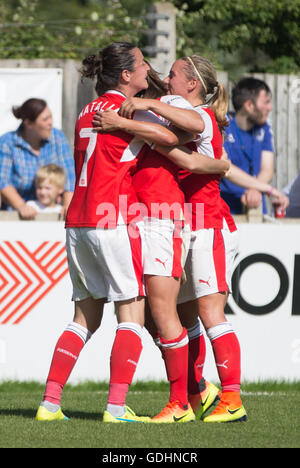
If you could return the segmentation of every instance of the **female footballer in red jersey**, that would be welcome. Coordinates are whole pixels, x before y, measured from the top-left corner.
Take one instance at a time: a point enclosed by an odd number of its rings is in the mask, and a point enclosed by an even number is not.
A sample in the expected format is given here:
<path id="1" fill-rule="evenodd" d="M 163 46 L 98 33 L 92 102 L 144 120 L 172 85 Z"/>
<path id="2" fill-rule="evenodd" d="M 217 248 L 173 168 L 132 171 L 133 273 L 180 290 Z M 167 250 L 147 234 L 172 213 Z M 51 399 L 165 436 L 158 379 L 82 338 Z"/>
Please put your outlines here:
<path id="1" fill-rule="evenodd" d="M 226 262 L 227 284 L 219 282 L 215 292 L 210 298 L 206 288 L 211 287 L 209 279 L 200 278 L 199 283 L 204 289 L 203 294 L 207 299 L 202 299 L 201 290 L 197 291 L 198 282 L 195 287 L 196 293 L 192 292 L 192 297 L 199 295 L 199 300 L 192 303 L 195 313 L 187 323 L 190 341 L 189 346 L 190 356 L 189 383 L 190 399 L 196 412 L 201 415 L 211 406 L 218 394 L 218 389 L 202 379 L 202 370 L 205 358 L 205 341 L 197 319 L 197 308 L 202 312 L 201 303 L 208 308 L 209 304 L 220 303 L 217 318 L 217 331 L 222 323 L 229 345 L 237 347 L 237 370 L 236 375 L 232 377 L 235 371 L 229 370 L 228 374 L 221 370 L 219 373 L 224 391 L 224 397 L 236 397 L 239 401 L 239 396 L 231 394 L 226 390 L 237 390 L 235 386 L 230 387 L 226 385 L 231 377 L 237 383 L 239 389 L 239 347 L 235 336 L 230 326 L 226 321 L 223 310 L 224 305 L 223 294 L 217 290 L 223 288 L 227 291 L 230 280 L 232 260 L 235 252 L 235 234 L 236 228 L 225 203 L 220 199 L 218 185 L 218 178 L 215 176 L 202 178 L 200 186 L 198 176 L 194 180 L 196 187 L 201 186 L 200 201 L 201 206 L 205 201 L 208 206 L 205 214 L 206 218 L 203 226 L 202 237 L 196 236 L 197 226 L 196 207 L 198 194 L 194 187 L 189 188 L 189 178 L 185 181 L 187 189 L 195 192 L 195 197 L 188 196 L 188 200 L 193 200 L 193 247 L 199 249 L 198 253 L 193 252 L 191 262 L 202 268 L 213 263 L 212 268 L 215 273 L 217 259 L 221 258 L 221 267 L 224 275 L 224 258 Z M 207 113 L 202 116 L 208 128 L 202 133 L 197 145 L 199 152 L 207 154 L 213 158 L 220 158 L 222 150 L 222 139 L 213 113 L 206 108 L 198 107 L 198 111 Z M 154 99 L 147 99 L 141 100 L 134 98 L 126 100 L 122 105 L 120 112 L 124 117 L 131 117 L 132 113 L 138 109 L 150 110 L 172 121 L 174 109 Z M 199 165 L 200 160 L 196 158 L 194 153 L 184 153 L 172 148 L 155 147 L 169 157 L 180 166 L 185 168 L 192 172 L 203 172 L 204 166 Z M 182 80 L 178 85 L 178 71 L 175 64 L 168 81 L 175 75 L 177 80 L 177 90 L 171 88 L 171 92 L 181 92 L 185 89 L 185 97 L 192 100 L 195 87 L 195 78 L 188 80 L 184 73 L 179 76 Z M 251 176 L 243 177 L 238 168 L 233 165 L 229 175 L 235 182 L 246 187 L 255 186 L 258 190 L 269 192 L 272 188 L 268 185 L 258 186 L 259 182 Z M 224 121 L 227 108 L 227 100 L 222 85 L 217 85 L 211 97 L 217 98 L 214 105 L 218 120 Z M 211 246 L 212 234 L 217 237 L 221 234 L 226 241 L 225 252 L 223 242 L 214 244 L 214 250 L 202 243 L 207 235 Z M 216 85 L 216 78 L 213 66 L 203 59 L 212 75 L 211 80 L 211 85 Z M 215 353 L 216 357 L 221 354 L 217 347 L 221 340 L 213 343 L 216 349 Z M 231 229 L 220 230 L 224 223 L 223 216 Z M 214 342 L 214 322 L 212 322 L 210 333 Z M 192 57 L 185 60 L 193 66 Z M 196 89 L 196 105 L 199 100 L 198 93 Z M 182 173 L 184 179 L 192 174 Z M 197 75 L 197 81 L 201 81 L 203 76 Z M 194 273 L 194 269 L 190 266 L 190 276 Z M 239 417 L 243 417 L 243 411 L 239 410 Z M 280 193 L 273 194 L 280 200 Z M 190 287 L 194 287 L 190 277 Z M 188 313 L 191 306 L 190 301 L 188 305 Z M 207 164 L 207 172 L 211 169 Z M 214 320 L 214 311 L 211 318 Z M 221 404 L 219 409 L 223 412 Z M 185 65 L 183 60 L 181 66 Z"/>
<path id="2" fill-rule="evenodd" d="M 197 316 L 201 319 L 211 341 L 222 388 L 221 401 L 212 415 L 205 418 L 205 422 L 246 420 L 246 413 L 240 398 L 240 346 L 232 327 L 223 314 L 228 295 L 233 261 L 237 247 L 237 230 L 228 207 L 220 196 L 219 175 L 202 175 L 180 170 L 180 186 L 185 195 L 185 202 L 192 204 L 192 227 L 191 244 L 185 268 L 187 280 L 181 287 L 178 300 L 178 310 L 183 325 L 187 328 L 189 336 L 189 400 L 197 416 L 201 417 L 220 395 L 217 388 L 204 380 L 202 374 L 205 357 L 205 342 Z M 222 136 L 220 130 L 226 124 L 227 96 L 224 87 L 216 81 L 216 71 L 207 59 L 196 56 L 181 59 L 175 62 L 166 81 L 170 94 L 179 94 L 185 98 L 202 117 L 205 123 L 205 128 L 196 144 L 197 151 L 219 160 L 222 155 Z M 129 108 L 131 112 L 135 109 L 156 109 L 157 104 L 133 98 L 122 105 Z M 155 149 L 167 155 L 173 151 L 156 145 Z M 203 217 L 198 217 L 199 207 L 203 207 Z"/>
<path id="3" fill-rule="evenodd" d="M 145 251 L 144 270 L 148 299 L 154 321 L 156 325 L 170 383 L 170 397 L 169 402 L 162 412 L 153 418 L 151 422 L 185 422 L 193 420 L 195 417 L 188 404 L 187 393 L 188 341 L 186 329 L 182 327 L 177 315 L 176 304 L 182 271 L 182 259 L 186 256 L 183 249 L 188 247 L 184 242 L 185 234 L 188 238 L 190 233 L 184 233 L 184 196 L 178 185 L 177 177 L 178 167 L 172 162 L 149 148 L 145 148 L 144 156 L 139 160 L 133 179 L 135 189 L 140 200 L 146 208 L 145 229 L 144 241 L 146 245 Z M 160 113 L 164 113 L 166 118 L 172 116 L 173 123 L 178 127 L 199 133 L 202 129 L 191 124 L 191 119 L 185 121 L 185 112 L 177 107 L 189 107 L 188 103 L 177 96 L 169 96 L 167 100 L 177 108 L 157 102 Z M 118 128 L 126 128 L 126 120 L 108 111 L 104 111 L 100 118 L 100 129 L 105 130 L 110 130 Z M 203 157 L 206 164 L 205 170 L 217 171 L 223 165 L 219 162 Z M 193 154 L 198 160 L 198 169 L 201 173 L 200 155 Z M 177 152 L 177 157 L 180 150 L 174 149 L 169 155 Z M 184 160 L 187 154 L 181 152 L 181 156 Z"/>
<path id="4" fill-rule="evenodd" d="M 185 201 L 192 204 L 192 229 L 191 244 L 185 268 L 188 281 L 180 289 L 178 310 L 182 321 L 189 331 L 190 340 L 189 345 L 190 370 L 189 379 L 189 399 L 195 412 L 201 417 L 217 396 L 209 384 L 199 394 L 199 389 L 205 357 L 205 343 L 203 335 L 201 337 L 197 315 L 199 315 L 211 342 L 222 389 L 221 400 L 212 414 L 204 418 L 205 422 L 220 422 L 246 420 L 246 413 L 240 398 L 240 378 L 241 370 L 240 345 L 232 326 L 225 317 L 224 310 L 230 288 L 232 267 L 237 248 L 237 230 L 228 207 L 220 196 L 219 175 L 199 175 L 181 171 L 180 178 L 180 185 L 185 194 Z M 174 64 L 166 81 L 171 93 L 180 93 L 202 117 L 205 123 L 205 129 L 197 143 L 197 150 L 214 158 L 220 159 L 222 155 L 222 127 L 226 125 L 227 97 L 224 87 L 216 80 L 216 72 L 212 64 L 205 58 L 194 55 L 177 60 Z M 202 226 L 197 225 L 196 213 L 198 204 L 203 204 L 204 214 Z M 206 393 L 207 402 L 202 400 Z"/>
<path id="5" fill-rule="evenodd" d="M 100 97 L 87 105 L 80 114 L 76 123 L 74 152 L 76 175 L 76 187 L 66 218 L 68 264 L 73 287 L 73 299 L 75 303 L 74 319 L 67 327 L 56 344 L 48 376 L 43 400 L 35 418 L 42 421 L 66 419 L 60 408 L 61 393 L 84 345 L 101 324 L 104 302 L 110 301 L 114 302 L 119 323 L 111 353 L 111 370 L 108 403 L 103 418 L 103 422 L 143 422 L 151 419 L 138 417 L 124 404 L 142 349 L 141 334 L 144 323 L 144 294 L 140 229 L 142 224 L 130 212 L 129 207 L 138 201 L 132 184 L 131 171 L 136 162 L 136 157 L 144 142 L 137 144 L 133 135 L 120 131 L 113 134 L 99 134 L 93 130 L 92 121 L 94 113 L 100 109 L 112 109 L 117 112 L 123 101 L 148 87 L 147 76 L 148 67 L 141 52 L 136 46 L 126 43 L 115 43 L 106 47 L 97 55 L 87 57 L 83 62 L 82 76 L 97 79 L 96 89 Z M 178 142 L 175 134 L 159 125 L 145 125 L 138 121 L 138 129 L 144 129 L 151 141 L 174 145 Z"/>

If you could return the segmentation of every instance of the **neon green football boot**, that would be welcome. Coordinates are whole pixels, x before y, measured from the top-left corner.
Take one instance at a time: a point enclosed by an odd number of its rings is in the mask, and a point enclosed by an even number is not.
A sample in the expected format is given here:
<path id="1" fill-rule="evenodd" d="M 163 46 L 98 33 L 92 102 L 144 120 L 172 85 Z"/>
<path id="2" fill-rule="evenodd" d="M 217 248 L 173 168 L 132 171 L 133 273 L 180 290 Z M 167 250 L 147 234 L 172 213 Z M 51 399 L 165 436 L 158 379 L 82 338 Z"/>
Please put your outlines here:
<path id="1" fill-rule="evenodd" d="M 206 423 L 210 423 L 214 422 L 219 423 L 223 423 L 247 421 L 247 414 L 245 409 L 242 403 L 239 392 L 223 392 L 219 403 L 213 412 L 202 420 Z"/>
<path id="2" fill-rule="evenodd" d="M 191 394 L 188 396 L 189 402 L 196 416 L 196 420 L 203 419 L 204 415 L 208 410 L 210 408 L 218 402 L 219 402 L 221 395 L 221 391 L 213 384 L 207 381 L 205 381 L 206 386 L 204 390 L 197 394 Z"/>
<path id="3" fill-rule="evenodd" d="M 48 410 L 43 406 L 39 406 L 35 419 L 38 421 L 45 421 L 64 420 L 66 421 L 70 419 L 69 418 L 65 416 L 60 407 L 57 412 L 52 412 Z"/>
<path id="4" fill-rule="evenodd" d="M 122 416 L 118 417 L 116 417 L 112 415 L 108 411 L 104 411 L 103 418 L 103 422 L 106 423 L 124 423 L 132 422 L 143 423 L 150 422 L 150 417 L 137 416 L 128 406 L 125 406 L 126 411 L 125 412 Z"/>

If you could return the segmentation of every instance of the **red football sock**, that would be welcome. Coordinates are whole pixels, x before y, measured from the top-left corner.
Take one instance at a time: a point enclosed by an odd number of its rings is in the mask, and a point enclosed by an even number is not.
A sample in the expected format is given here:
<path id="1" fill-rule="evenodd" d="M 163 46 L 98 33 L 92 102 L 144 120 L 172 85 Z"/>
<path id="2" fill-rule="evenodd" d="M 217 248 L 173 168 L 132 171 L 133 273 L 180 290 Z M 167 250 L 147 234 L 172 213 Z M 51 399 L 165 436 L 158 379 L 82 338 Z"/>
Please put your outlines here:
<path id="1" fill-rule="evenodd" d="M 165 340 L 161 337 L 160 340 L 161 346 L 166 368 L 168 379 L 170 383 L 170 395 L 169 402 L 179 401 L 183 407 L 188 404 L 187 388 L 188 374 L 188 340 L 187 331 L 184 327 L 181 335 L 177 338 L 173 340 Z"/>
<path id="2" fill-rule="evenodd" d="M 108 399 L 108 403 L 121 406 L 125 405 L 126 396 L 128 391 L 128 386 L 131 384 L 142 349 L 142 344 L 140 335 L 141 331 L 141 327 L 136 324 L 132 324 L 123 322 L 118 327 L 111 353 L 110 368 L 110 386 Z"/>
<path id="3" fill-rule="evenodd" d="M 205 338 L 202 332 L 201 335 L 194 338 L 189 338 L 189 345 L 188 380 L 188 394 L 198 394 L 200 390 L 199 388 L 199 384 L 203 376 L 203 369 L 205 361 L 206 351 L 206 347 Z"/>
<path id="4" fill-rule="evenodd" d="M 126 397 L 128 392 L 129 385 L 126 383 L 110 383 L 109 387 L 109 391 L 108 402 L 110 404 L 121 406 L 125 406 L 126 401 Z"/>
<path id="5" fill-rule="evenodd" d="M 223 392 L 233 391 L 237 392 L 240 391 L 241 369 L 241 355 L 239 341 L 231 326 L 227 321 L 212 328 L 207 331 L 209 337 L 211 341 L 219 377 Z"/>
<path id="6" fill-rule="evenodd" d="M 61 336 L 58 341 L 55 348 L 46 384 L 46 387 L 43 400 L 45 400 L 60 405 L 61 395 L 63 389 L 70 375 L 82 349 L 86 342 L 76 333 L 67 329 L 66 329 Z"/>

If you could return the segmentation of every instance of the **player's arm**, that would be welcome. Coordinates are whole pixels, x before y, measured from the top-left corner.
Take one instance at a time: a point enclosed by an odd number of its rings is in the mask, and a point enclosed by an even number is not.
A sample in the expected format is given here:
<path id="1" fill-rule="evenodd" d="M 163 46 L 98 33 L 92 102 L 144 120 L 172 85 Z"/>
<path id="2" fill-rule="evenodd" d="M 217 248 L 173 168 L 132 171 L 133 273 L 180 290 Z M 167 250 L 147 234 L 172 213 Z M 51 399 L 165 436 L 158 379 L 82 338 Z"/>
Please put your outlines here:
<path id="1" fill-rule="evenodd" d="M 183 146 L 170 148 L 165 146 L 155 145 L 154 149 L 162 154 L 172 161 L 177 165 L 182 168 L 188 170 L 189 172 L 201 174 L 205 173 L 214 174 L 220 174 L 223 176 L 229 170 L 230 166 L 230 161 L 226 159 L 222 159 L 218 160 L 191 150 Z"/>
<path id="2" fill-rule="evenodd" d="M 261 181 L 257 178 L 252 176 L 241 169 L 237 166 L 232 163 L 230 169 L 225 177 L 231 182 L 239 186 L 243 187 L 247 189 L 254 189 L 263 193 L 267 193 L 271 191 L 272 188 L 270 184 Z"/>
<path id="3" fill-rule="evenodd" d="M 122 130 L 135 135 L 149 143 L 155 144 L 154 149 L 171 160 L 180 167 L 196 173 L 206 173 L 223 174 L 230 168 L 230 162 L 227 160 L 217 160 L 190 150 L 185 147 L 177 147 L 178 144 L 184 144 L 194 139 L 194 135 L 190 134 L 179 129 L 174 133 L 167 129 L 163 125 L 146 121 L 132 120 L 122 117 L 112 110 L 108 110 L 101 113 L 94 114 L 93 125 L 97 131 L 111 131 Z M 160 134 L 163 143 L 158 142 Z M 166 130 L 171 133 L 171 137 L 169 134 L 165 135 Z M 172 141 L 176 141 L 175 145 Z"/>
<path id="4" fill-rule="evenodd" d="M 134 135 L 140 139 L 156 144 L 170 146 L 175 146 L 183 142 L 190 141 L 195 137 L 191 134 L 187 134 L 181 131 L 173 131 L 160 123 L 158 118 L 154 121 L 131 120 L 121 116 L 113 110 L 106 110 L 103 112 L 97 112 L 94 116 L 93 121 L 93 125 L 96 130 L 100 132 L 109 132 L 121 130 Z"/>
<path id="5" fill-rule="evenodd" d="M 163 117 L 177 127 L 185 131 L 198 134 L 203 132 L 205 127 L 203 119 L 197 112 L 192 109 L 186 109 L 173 106 L 156 99 L 136 98 L 127 98 L 122 104 L 120 108 L 120 115 L 130 119 L 135 111 L 140 110 L 150 111 Z"/>

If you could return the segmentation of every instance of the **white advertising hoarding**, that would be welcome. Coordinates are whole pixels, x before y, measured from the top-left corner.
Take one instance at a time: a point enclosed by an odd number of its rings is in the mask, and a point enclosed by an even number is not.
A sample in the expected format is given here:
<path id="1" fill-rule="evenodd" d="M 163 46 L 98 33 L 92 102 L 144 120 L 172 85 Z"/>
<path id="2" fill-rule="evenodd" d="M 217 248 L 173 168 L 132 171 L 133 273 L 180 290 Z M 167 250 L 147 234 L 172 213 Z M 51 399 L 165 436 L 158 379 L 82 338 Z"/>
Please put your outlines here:
<path id="1" fill-rule="evenodd" d="M 56 68 L 0 68 L 0 104 L 1 108 L 0 121 L 0 135 L 16 129 L 21 122 L 12 115 L 12 106 L 19 106 L 29 98 L 37 98 L 44 99 L 47 103 L 53 114 L 53 121 L 54 127 L 61 129 L 62 125 L 62 85 L 63 73 L 62 69 Z"/>
<path id="2" fill-rule="evenodd" d="M 71 300 L 71 284 L 68 273 L 64 244 L 65 234 L 63 222 L 2 222 L 0 234 L 0 380 L 12 379 L 45 381 L 56 341 L 73 316 L 73 304 Z M 235 262 L 233 284 L 233 294 L 229 299 L 227 317 L 234 327 L 240 340 L 242 355 L 242 379 L 250 381 L 273 379 L 300 380 L 300 225 L 290 225 L 242 224 L 240 228 L 240 249 Z M 84 348 L 70 378 L 71 383 L 87 380 L 109 380 L 109 357 L 115 333 L 116 321 L 112 304 L 108 304 L 105 309 L 102 326 Z M 143 340 L 144 347 L 134 380 L 165 380 L 164 366 L 159 352 L 145 330 Z M 218 382 L 217 374 L 210 345 L 207 340 L 207 358 L 204 370 L 205 378 Z"/>

